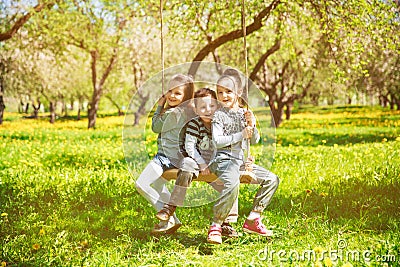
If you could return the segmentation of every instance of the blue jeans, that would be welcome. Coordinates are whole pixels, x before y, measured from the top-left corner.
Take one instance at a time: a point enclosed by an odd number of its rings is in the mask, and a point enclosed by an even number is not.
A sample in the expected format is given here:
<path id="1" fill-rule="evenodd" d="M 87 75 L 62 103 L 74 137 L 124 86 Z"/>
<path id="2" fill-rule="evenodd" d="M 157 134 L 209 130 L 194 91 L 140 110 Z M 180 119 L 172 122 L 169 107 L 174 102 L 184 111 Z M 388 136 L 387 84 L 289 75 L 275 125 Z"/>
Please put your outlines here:
<path id="1" fill-rule="evenodd" d="M 172 169 L 177 168 L 177 167 L 173 165 L 169 158 L 164 155 L 165 154 L 158 153 L 154 156 L 153 160 L 157 165 L 161 166 L 164 172 L 170 169 Z"/>
<path id="2" fill-rule="evenodd" d="M 210 164 L 209 168 L 213 173 L 217 175 L 219 179 L 223 182 L 223 187 L 220 193 L 220 196 L 214 205 L 213 210 L 214 215 L 213 222 L 220 224 L 226 219 L 236 200 L 238 198 L 240 182 L 240 174 L 239 169 L 240 163 L 238 159 L 232 158 L 228 155 L 224 153 L 217 153 L 212 163 Z"/>
<path id="3" fill-rule="evenodd" d="M 214 223 L 222 223 L 229 213 L 235 200 L 238 196 L 240 183 L 240 170 L 244 170 L 244 161 L 232 157 L 225 153 L 218 153 L 210 166 L 210 170 L 215 173 L 224 185 L 219 198 L 214 206 Z M 269 204 L 279 184 L 279 180 L 278 176 L 260 166 L 253 164 L 253 168 L 252 172 L 256 175 L 256 181 L 252 183 L 260 185 L 253 202 L 253 211 L 259 212 L 261 213 Z"/>

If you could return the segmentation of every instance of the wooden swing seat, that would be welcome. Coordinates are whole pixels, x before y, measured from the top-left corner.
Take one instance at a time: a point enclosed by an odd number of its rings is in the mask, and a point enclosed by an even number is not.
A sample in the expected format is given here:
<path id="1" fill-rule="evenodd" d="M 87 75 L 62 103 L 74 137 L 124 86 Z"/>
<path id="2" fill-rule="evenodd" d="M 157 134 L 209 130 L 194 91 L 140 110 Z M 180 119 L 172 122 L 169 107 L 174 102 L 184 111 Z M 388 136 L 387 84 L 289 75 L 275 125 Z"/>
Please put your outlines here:
<path id="1" fill-rule="evenodd" d="M 251 172 L 245 171 L 241 171 L 240 182 L 243 183 L 248 184 L 252 183 L 253 179 L 255 182 L 255 177 L 253 173 Z M 209 183 L 213 182 L 219 178 L 214 174 L 206 175 L 202 175 L 200 174 L 198 178 L 192 181 L 201 181 Z M 172 169 L 165 171 L 162 175 L 162 177 L 169 181 L 177 178 L 178 170 L 179 169 Z"/>

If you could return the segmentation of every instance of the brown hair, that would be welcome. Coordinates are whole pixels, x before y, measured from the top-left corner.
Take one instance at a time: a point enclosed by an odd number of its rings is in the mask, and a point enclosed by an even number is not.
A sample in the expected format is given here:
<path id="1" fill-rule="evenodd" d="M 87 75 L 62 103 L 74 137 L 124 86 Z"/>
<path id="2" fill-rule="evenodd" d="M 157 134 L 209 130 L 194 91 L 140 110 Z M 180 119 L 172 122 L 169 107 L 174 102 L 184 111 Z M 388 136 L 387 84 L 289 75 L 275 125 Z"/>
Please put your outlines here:
<path id="1" fill-rule="evenodd" d="M 200 98 L 208 96 L 210 96 L 215 99 L 217 99 L 217 96 L 215 91 L 209 88 L 205 88 L 207 87 L 203 88 L 202 88 L 196 91 L 194 95 L 194 104 L 197 105 L 197 103 L 196 98 Z"/>
<path id="2" fill-rule="evenodd" d="M 177 74 L 173 76 L 172 76 L 169 82 L 168 91 L 178 86 L 184 86 L 184 94 L 182 102 L 183 103 L 192 99 L 193 99 L 194 91 L 194 82 L 192 76 L 188 75 L 181 74 Z M 167 106 L 166 109 L 170 108 L 171 107 Z"/>

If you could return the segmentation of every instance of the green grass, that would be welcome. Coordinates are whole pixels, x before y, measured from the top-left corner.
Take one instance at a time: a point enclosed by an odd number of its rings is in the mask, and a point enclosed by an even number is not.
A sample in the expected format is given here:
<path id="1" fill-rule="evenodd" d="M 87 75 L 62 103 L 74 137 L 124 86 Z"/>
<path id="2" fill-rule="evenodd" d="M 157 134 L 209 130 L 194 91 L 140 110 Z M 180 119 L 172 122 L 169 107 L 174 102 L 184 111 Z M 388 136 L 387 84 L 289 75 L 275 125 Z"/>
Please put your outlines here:
<path id="1" fill-rule="evenodd" d="M 154 211 L 144 198 L 135 190 L 134 182 L 148 161 L 147 148 L 154 154 L 154 140 L 142 141 L 143 126 L 131 129 L 133 133 L 129 145 L 135 147 L 135 153 L 129 156 L 129 167 L 125 160 L 122 145 L 122 131 L 123 117 L 109 116 L 99 118 L 96 130 L 86 130 L 87 121 L 59 121 L 54 126 L 43 120 L 24 120 L 16 114 L 5 114 L 9 118 L 0 129 L 0 264 L 8 266 L 280 266 L 330 266 L 328 255 L 335 266 L 343 266 L 347 261 L 354 266 L 400 266 L 400 129 L 400 113 L 376 108 L 346 106 L 330 108 L 308 108 L 295 111 L 291 120 L 286 122 L 276 131 L 277 142 L 274 160 L 271 170 L 281 178 L 281 184 L 271 204 L 264 214 L 264 221 L 274 230 L 275 236 L 271 239 L 246 235 L 234 240 L 225 240 L 221 246 L 208 245 L 206 241 L 207 228 L 212 217 L 212 204 L 199 207 L 178 209 L 178 214 L 184 224 L 175 235 L 157 237 L 148 235 L 155 221 Z M 235 225 L 238 230 L 249 212 L 256 186 L 241 185 L 239 222 Z M 271 164 L 260 147 L 254 147 L 258 163 L 265 166 Z M 315 253 L 316 262 L 300 258 Z M 268 119 L 259 114 L 260 121 Z"/>

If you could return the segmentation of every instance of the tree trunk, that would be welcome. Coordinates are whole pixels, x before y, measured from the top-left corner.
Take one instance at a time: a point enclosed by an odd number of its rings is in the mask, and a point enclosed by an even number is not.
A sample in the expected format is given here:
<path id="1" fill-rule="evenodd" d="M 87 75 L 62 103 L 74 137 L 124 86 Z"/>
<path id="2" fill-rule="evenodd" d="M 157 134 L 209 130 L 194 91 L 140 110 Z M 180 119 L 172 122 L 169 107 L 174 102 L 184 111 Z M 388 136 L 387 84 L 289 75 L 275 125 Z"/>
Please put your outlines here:
<path id="1" fill-rule="evenodd" d="M 56 107 L 56 105 L 52 100 L 50 103 L 50 123 L 53 124 L 54 124 L 56 117 L 55 111 Z"/>
<path id="2" fill-rule="evenodd" d="M 318 93 L 311 93 L 310 96 L 310 100 L 312 104 L 312 105 L 317 106 L 319 105 L 319 97 L 320 97 Z"/>
<path id="3" fill-rule="evenodd" d="M 277 106 L 276 108 L 274 101 L 269 100 L 269 103 L 273 119 L 273 121 L 271 121 L 271 127 L 273 127 L 278 128 L 282 122 L 283 120 L 283 111 L 284 105 L 280 102 L 279 101 Z"/>
<path id="4" fill-rule="evenodd" d="M 82 101 L 82 100 L 81 96 L 78 100 L 78 107 L 77 116 L 77 120 L 81 120 L 81 112 L 83 104 Z"/>
<path id="5" fill-rule="evenodd" d="M 19 114 L 23 113 L 24 109 L 24 104 L 22 100 L 20 100 L 18 107 L 18 113 L 21 113 Z"/>
<path id="6" fill-rule="evenodd" d="M 116 101 L 113 100 L 110 96 L 106 96 L 107 99 L 117 108 L 118 112 L 118 116 L 122 116 L 126 114 L 121 110 L 121 108 Z"/>
<path id="7" fill-rule="evenodd" d="M 134 122 L 133 126 L 135 126 L 139 125 L 139 123 L 141 115 L 139 112 L 135 112 L 134 115 Z"/>
<path id="8" fill-rule="evenodd" d="M 68 110 L 67 105 L 65 101 L 62 102 L 63 106 L 64 116 L 67 117 L 68 115 Z"/>
<path id="9" fill-rule="evenodd" d="M 381 95 L 379 99 L 380 101 L 380 105 L 385 108 L 386 108 L 389 102 L 389 100 L 387 96 L 383 95 Z"/>
<path id="10" fill-rule="evenodd" d="M 394 110 L 395 102 L 395 98 L 391 93 L 390 97 L 391 96 L 389 101 L 390 109 L 390 110 Z"/>
<path id="11" fill-rule="evenodd" d="M 3 100 L 3 96 L 0 96 L 0 125 L 2 125 L 3 121 L 5 107 L 6 107 Z"/>
<path id="12" fill-rule="evenodd" d="M 102 90 L 100 89 L 96 90 L 94 90 L 92 100 L 89 104 L 88 115 L 88 128 L 95 128 L 96 121 L 97 117 L 97 113 L 101 96 L 101 94 Z"/>
<path id="13" fill-rule="evenodd" d="M 24 111 L 25 114 L 28 114 L 29 110 L 29 105 L 31 104 L 27 103 L 26 103 Z"/>
<path id="14" fill-rule="evenodd" d="M 274 121 L 273 123 L 270 124 L 274 124 L 270 126 L 277 128 L 280 126 L 283 121 L 283 108 L 280 108 L 271 110 L 272 112 L 272 113 Z"/>
<path id="15" fill-rule="evenodd" d="M 4 101 L 4 84 L 3 77 L 4 76 L 0 77 L 0 125 L 2 125 L 3 121 L 4 111 L 6 107 Z"/>
<path id="16" fill-rule="evenodd" d="M 33 118 L 36 119 L 38 118 L 38 114 L 41 106 L 41 103 L 42 102 L 38 101 L 38 105 L 36 106 L 33 102 L 32 105 L 34 109 L 33 114 Z"/>
<path id="17" fill-rule="evenodd" d="M 294 103 L 293 102 L 289 102 L 287 103 L 286 104 L 286 109 L 285 114 L 286 116 L 286 120 L 290 120 L 290 119 L 292 112 Z"/>
<path id="18" fill-rule="evenodd" d="M 144 95 L 140 92 L 138 92 L 138 94 L 140 98 L 141 101 L 139 106 L 137 110 L 134 114 L 135 118 L 134 117 L 134 122 L 133 126 L 137 126 L 139 123 L 140 118 L 145 112 L 145 106 L 147 102 L 149 99 L 149 95 L 143 96 Z"/>
<path id="19" fill-rule="evenodd" d="M 396 99 L 397 110 L 400 110 L 400 99 Z"/>
<path id="20" fill-rule="evenodd" d="M 103 87 L 106 81 L 106 80 L 114 66 L 116 62 L 117 58 L 118 52 L 117 48 L 114 48 L 113 55 L 112 55 L 108 64 L 99 82 L 97 82 L 97 59 L 99 58 L 99 54 L 97 50 L 90 51 L 92 61 L 91 62 L 92 83 L 93 85 L 93 93 L 91 102 L 89 103 L 88 116 L 88 128 L 95 128 L 97 113 L 99 106 L 100 99 L 103 93 Z"/>
<path id="21" fill-rule="evenodd" d="M 81 120 L 81 107 L 80 106 L 78 107 L 77 120 Z"/>

